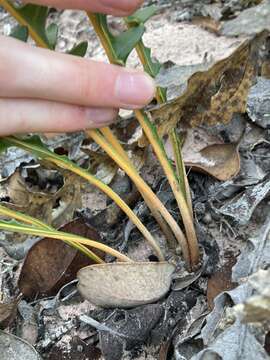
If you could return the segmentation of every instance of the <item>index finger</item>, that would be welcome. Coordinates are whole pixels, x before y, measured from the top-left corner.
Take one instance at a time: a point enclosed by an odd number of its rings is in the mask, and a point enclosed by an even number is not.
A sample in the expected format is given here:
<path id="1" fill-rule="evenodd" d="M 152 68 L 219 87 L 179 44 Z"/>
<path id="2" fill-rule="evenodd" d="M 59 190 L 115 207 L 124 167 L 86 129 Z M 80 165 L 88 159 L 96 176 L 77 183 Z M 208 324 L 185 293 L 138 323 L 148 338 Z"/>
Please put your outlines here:
<path id="1" fill-rule="evenodd" d="M 143 0 L 32 0 L 30 1 L 24 1 L 24 3 L 32 3 L 36 4 L 52 6 L 63 9 L 63 8 L 74 9 L 79 9 L 88 11 L 92 12 L 96 12 L 118 16 L 125 16 L 130 14 L 136 10 L 143 2 Z"/>

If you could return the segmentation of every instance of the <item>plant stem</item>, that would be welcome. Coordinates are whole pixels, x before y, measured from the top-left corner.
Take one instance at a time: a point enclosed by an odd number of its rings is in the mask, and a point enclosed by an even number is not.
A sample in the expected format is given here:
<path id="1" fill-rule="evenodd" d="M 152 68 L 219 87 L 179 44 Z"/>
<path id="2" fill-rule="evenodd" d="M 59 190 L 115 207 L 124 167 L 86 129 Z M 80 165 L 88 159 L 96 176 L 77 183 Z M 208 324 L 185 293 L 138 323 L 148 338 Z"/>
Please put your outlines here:
<path id="1" fill-rule="evenodd" d="M 145 192 L 142 187 L 142 192 L 138 189 L 150 210 L 153 216 L 156 220 L 159 225 L 169 244 L 171 248 L 175 248 L 175 238 L 170 228 L 155 206 L 153 206 L 153 197 L 148 198 Z M 115 162 L 119 161 L 119 156 L 123 158 L 123 161 L 127 161 L 126 162 L 132 171 L 139 175 L 136 168 L 134 167 L 132 162 L 129 158 L 127 154 L 111 130 L 108 127 L 100 129 L 100 131 L 104 137 L 107 142 L 117 151 L 119 155 L 115 159 L 114 157 Z M 88 133 L 89 136 L 93 137 L 98 130 L 89 130 Z M 99 141 L 99 145 L 106 151 L 103 146 L 103 142 Z M 147 184 L 144 185 L 147 186 Z"/>
<path id="2" fill-rule="evenodd" d="M 88 181 L 89 183 L 98 188 L 114 201 L 129 218 L 140 231 L 146 240 L 153 249 L 161 262 L 165 259 L 158 245 L 153 237 L 147 229 L 126 203 L 122 200 L 120 196 L 115 193 L 112 189 L 87 171 L 83 169 L 71 161 L 64 158 L 49 151 L 39 147 L 32 144 L 29 144 L 21 140 L 14 137 L 6 137 L 5 140 L 9 143 L 15 146 L 22 148 L 27 151 L 32 152 L 36 154 L 41 158 L 53 163 L 59 167 L 70 171 L 78 175 Z"/>
<path id="3" fill-rule="evenodd" d="M 173 149 L 175 160 L 176 168 L 178 179 L 179 184 L 182 192 L 186 200 L 190 210 L 190 212 L 193 218 L 193 209 L 191 195 L 190 189 L 186 172 L 184 161 L 182 155 L 181 146 L 180 141 L 175 128 L 173 128 L 169 133 L 170 142 L 171 142 Z"/>
<path id="4" fill-rule="evenodd" d="M 152 64 L 148 61 L 148 57 L 144 50 L 146 50 L 144 44 L 142 40 L 141 40 L 137 43 L 136 47 L 136 51 L 141 63 L 143 66 L 145 70 L 150 76 L 154 78 L 154 69 L 152 68 Z M 166 97 L 160 87 L 157 87 L 156 92 L 156 98 L 159 103 L 163 103 L 166 102 Z M 132 28 L 132 25 L 127 22 L 126 23 L 128 27 L 128 28 Z"/>
<path id="5" fill-rule="evenodd" d="M 106 245 L 77 235 L 66 233 L 61 231 L 51 230 L 51 231 L 40 228 L 34 228 L 28 225 L 14 224 L 1 221 L 0 220 L 0 229 L 7 231 L 20 233 L 27 234 L 35 236 L 49 237 L 58 240 L 67 241 L 73 243 L 81 244 L 92 247 L 98 249 L 115 257 L 121 261 L 128 262 L 132 262 L 132 260 L 126 256 L 113 249 Z M 101 260 L 102 264 L 104 262 Z"/>
<path id="6" fill-rule="evenodd" d="M 9 217 L 33 226 L 38 227 L 49 230 L 53 229 L 52 228 L 52 227 L 37 219 L 30 216 L 26 214 L 21 213 L 17 211 L 12 210 L 2 205 L 0 205 L 0 215 Z"/>
<path id="7" fill-rule="evenodd" d="M 10 209 L 0 205 L 0 215 L 7 216 L 13 219 L 20 221 L 38 228 L 40 228 L 46 231 L 54 231 L 54 229 L 50 226 L 41 221 L 30 216 Z M 69 241 L 65 241 L 68 245 L 73 247 L 85 254 L 85 255 L 93 260 L 98 263 L 103 263 L 105 262 L 94 253 L 85 246 L 78 243 L 74 243 Z"/>
<path id="8" fill-rule="evenodd" d="M 172 168 L 167 160 L 167 155 L 160 151 L 160 143 L 157 142 L 156 138 L 151 135 L 150 136 L 151 128 L 149 130 L 149 124 L 151 124 L 144 113 L 140 110 L 136 110 L 135 114 L 155 152 L 165 171 L 165 173 L 172 188 L 175 196 L 178 195 L 177 202 L 179 207 L 179 192 L 181 197 L 181 194 L 178 185 L 177 180 Z M 189 210 L 186 213 L 185 202 L 181 207 L 183 214 L 181 213 L 184 223 L 186 220 L 185 226 L 190 245 L 187 245 L 187 240 L 178 225 L 176 223 L 178 230 L 178 235 L 176 237 L 182 249 L 186 261 L 188 265 L 191 264 L 191 267 L 195 266 L 199 259 L 199 252 L 196 253 L 196 245 L 198 248 L 197 240 L 193 225 L 192 219 L 190 219 Z M 119 62 L 113 50 L 112 52 L 113 46 L 107 33 L 106 29 L 101 28 L 98 20 L 95 14 L 88 13 L 89 18 L 102 44 L 110 62 L 114 64 L 119 64 Z M 175 235 L 175 233 L 172 226 L 168 223 Z M 170 218 L 166 218 L 167 223 Z M 162 153 L 162 159 L 159 157 Z M 179 229 L 181 234 L 179 237 Z M 96 132 L 94 137 L 97 137 Z M 195 235 L 195 243 L 194 240 L 194 233 Z M 125 170 L 127 174 L 129 173 Z"/>
<path id="9" fill-rule="evenodd" d="M 88 13 L 88 16 L 93 26 L 95 31 L 98 36 L 110 62 L 114 64 L 121 64 L 118 60 L 111 42 L 107 32 L 107 29 L 101 28 L 102 24 L 98 20 L 95 14 Z M 145 201 L 162 230 L 164 234 L 172 247 L 175 241 L 170 229 L 165 222 L 164 219 L 153 205 L 152 201 L 154 196 L 148 199 L 143 188 L 141 192 L 138 188 Z M 101 130 L 105 138 L 123 158 L 123 161 L 126 161 L 130 168 L 133 169 L 134 174 L 138 172 L 134 169 L 133 165 L 118 140 L 113 134 L 108 127 Z M 89 137 L 95 138 L 96 130 L 90 130 L 86 133 L 91 136 Z M 102 147 L 102 143 L 98 145 Z M 182 250 L 185 252 L 185 249 Z"/>
<path id="10" fill-rule="evenodd" d="M 119 154 L 119 155 L 123 157 L 123 159 L 130 164 L 130 166 L 134 167 L 132 162 L 128 156 L 128 155 L 120 143 L 117 138 L 113 133 L 109 127 L 107 127 L 99 129 L 102 134 L 107 141 Z M 90 130 L 89 131 L 90 133 Z"/>
<path id="11" fill-rule="evenodd" d="M 0 3 L 1 6 L 17 20 L 17 22 L 23 26 L 27 26 L 29 33 L 32 38 L 36 43 L 39 47 L 45 48 L 49 48 L 47 44 L 39 35 L 28 22 L 25 21 L 25 20 L 16 9 L 15 6 L 10 4 L 8 0 L 1 0 Z"/>
<path id="12" fill-rule="evenodd" d="M 87 131 L 94 141 L 103 148 L 106 152 L 126 173 L 130 177 L 137 187 L 139 191 L 145 195 L 149 199 L 151 199 L 152 205 L 163 217 L 167 223 L 170 227 L 176 238 L 179 242 L 181 246 L 183 253 L 184 258 L 188 264 L 189 259 L 189 255 L 185 237 L 183 233 L 176 222 L 159 199 L 153 192 L 151 188 L 144 182 L 140 175 L 133 171 L 129 164 L 122 159 L 119 154 L 103 137 L 98 131 Z"/>
<path id="13" fill-rule="evenodd" d="M 189 208 L 181 191 L 180 190 L 178 182 L 174 172 L 169 161 L 168 162 L 167 156 L 164 151 L 159 142 L 155 137 L 151 123 L 144 113 L 140 110 L 135 110 L 136 116 L 155 152 L 162 166 L 168 180 L 170 184 L 175 197 L 182 216 L 183 222 L 186 232 L 191 263 L 192 268 L 196 267 L 198 263 L 199 259 L 199 251 L 196 233 L 194 228 L 193 219 L 191 216 Z"/>
<path id="14" fill-rule="evenodd" d="M 181 158 L 178 165 L 181 165 L 182 171 L 178 179 L 169 161 L 166 153 L 164 150 L 162 142 L 157 132 L 144 112 L 140 110 L 136 110 L 135 113 L 140 124 L 162 166 L 175 197 L 182 216 L 183 221 L 186 232 L 192 268 L 196 267 L 199 261 L 199 250 L 196 232 L 194 226 L 194 222 L 191 197 L 183 160 L 181 156 L 181 151 L 179 147 L 175 148 Z M 142 40 L 137 44 L 136 49 L 140 60 L 144 67 L 148 72 L 151 77 L 154 72 L 148 60 L 148 57 L 145 53 L 145 47 Z M 159 103 L 166 101 L 161 88 L 158 87 L 156 93 L 156 97 Z M 171 141 L 175 139 L 171 137 Z M 177 145 L 173 141 L 172 144 Z M 176 156 L 177 152 L 175 152 Z"/>
<path id="15" fill-rule="evenodd" d="M 71 171 L 76 174 L 85 179 L 90 183 L 98 188 L 114 201 L 129 218 L 142 234 L 146 240 L 152 248 L 160 261 L 164 261 L 164 257 L 162 253 L 160 248 L 151 234 L 135 214 L 123 200 L 108 186 L 103 183 L 92 175 L 88 173 L 80 168 L 76 166 L 72 166 L 72 168 L 67 167 L 63 162 L 59 161 L 54 161 L 50 160 L 60 167 L 64 168 Z"/>
<path id="16" fill-rule="evenodd" d="M 119 65 L 119 61 L 118 60 L 115 52 L 108 35 L 107 29 L 102 28 L 102 25 L 98 19 L 97 15 L 89 12 L 87 14 L 97 35 L 98 35 L 100 41 L 103 47 L 110 62 L 110 63 Z M 102 34 L 102 36 L 99 35 Z"/>

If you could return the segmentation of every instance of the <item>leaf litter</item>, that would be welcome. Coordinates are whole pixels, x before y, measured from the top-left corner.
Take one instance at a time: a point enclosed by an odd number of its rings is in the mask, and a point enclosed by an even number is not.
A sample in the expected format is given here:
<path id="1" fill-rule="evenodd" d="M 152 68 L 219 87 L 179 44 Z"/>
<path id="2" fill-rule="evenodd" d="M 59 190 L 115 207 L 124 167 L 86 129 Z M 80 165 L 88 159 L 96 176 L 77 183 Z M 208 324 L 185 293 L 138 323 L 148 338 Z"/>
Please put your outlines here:
<path id="1" fill-rule="evenodd" d="M 87 302 L 83 302 L 72 283 L 63 287 L 57 295 L 46 300 L 39 296 L 29 305 L 33 310 L 33 314 L 41 320 L 43 335 L 35 345 L 44 358 L 52 359 L 61 357 L 69 359 L 83 358 L 78 356 L 77 345 L 91 357 L 96 351 L 92 344 L 99 344 L 106 359 L 150 358 L 157 359 L 160 345 L 167 341 L 171 350 L 164 355 L 164 359 L 176 358 L 201 359 L 210 356 L 217 359 L 256 358 L 268 358 L 264 349 L 264 335 L 268 331 L 239 322 L 245 317 L 243 310 L 252 299 L 254 288 L 251 277 L 248 283 L 246 278 L 260 269 L 269 267 L 269 241 L 261 221 L 267 210 L 268 192 L 266 175 L 270 168 L 267 157 L 269 134 L 267 136 L 268 88 L 263 78 L 259 79 L 248 94 L 246 111 L 245 97 L 251 84 L 251 72 L 243 73 L 237 63 L 241 57 L 249 69 L 250 63 L 245 60 L 250 58 L 252 64 L 257 55 L 257 49 L 247 51 L 247 44 L 253 44 L 251 39 L 232 53 L 229 63 L 223 62 L 227 73 L 218 72 L 218 80 L 213 89 L 206 87 L 206 94 L 204 112 L 211 117 L 213 123 L 220 124 L 220 117 L 216 110 L 220 106 L 219 112 L 225 115 L 226 121 L 236 118 L 233 112 L 243 112 L 248 128 L 253 129 L 254 122 L 262 131 L 251 132 L 246 131 L 240 144 L 232 138 L 228 127 L 219 127 L 217 134 L 211 136 L 216 139 L 214 143 L 209 142 L 196 152 L 201 156 L 201 151 L 215 145 L 211 156 L 219 151 L 216 146 L 223 152 L 225 147 L 232 147 L 234 163 L 234 171 L 228 168 L 227 157 L 223 158 L 221 169 L 217 175 L 208 170 L 201 174 L 189 173 L 195 208 L 201 207 L 204 221 L 197 224 L 204 237 L 202 241 L 208 250 L 209 259 L 205 268 L 186 282 L 180 278 L 179 286 L 155 304 L 143 305 L 131 310 L 117 309 L 100 309 Z M 216 284 L 220 281 L 218 272 L 222 270 L 227 249 L 232 250 L 232 258 L 236 260 L 236 265 L 225 275 L 225 286 L 220 286 L 217 297 L 213 295 L 214 310 L 208 315 L 208 304 L 205 296 L 209 277 L 213 277 L 213 272 L 218 274 Z M 224 19 L 228 10 L 234 16 L 238 5 L 226 2 L 227 9 L 214 7 L 221 4 L 208 4 L 186 5 L 192 14 L 203 11 L 208 15 L 217 16 L 218 22 Z M 198 128 L 189 129 L 189 121 L 194 117 L 193 125 L 202 124 L 201 110 L 191 116 L 185 103 L 184 122 L 176 120 L 180 131 L 196 132 Z M 67 151 L 83 165 L 88 156 L 81 152 L 82 137 L 72 148 Z M 186 82 L 197 71 L 208 72 L 212 65 L 203 63 L 191 69 L 183 83 L 182 91 L 187 91 Z M 114 222 L 115 229 L 109 227 L 105 232 L 118 233 L 117 239 L 122 239 L 123 223 Z M 228 204 L 235 204 L 235 212 L 222 213 L 224 196 L 228 200 Z M 82 321 L 83 316 L 89 316 L 104 327 L 96 330 L 93 326 Z M 9 177 L 22 165 L 20 160 L 8 168 L 4 177 Z M 247 211 L 237 223 L 237 213 L 248 197 Z M 166 200 L 168 196 L 157 180 L 156 189 Z M 87 201 L 90 211 L 83 214 L 91 224 L 92 219 L 91 202 Z M 58 143 L 58 150 L 68 148 L 69 135 L 63 143 Z M 221 94 L 225 96 L 233 90 L 231 96 L 218 103 L 216 96 Z M 215 241 L 219 247 L 217 258 L 213 262 Z M 262 309 L 262 299 L 251 309 Z M 234 282 L 241 284 L 233 290 L 227 290 Z M 160 132 L 165 131 L 168 124 L 164 122 L 160 127 Z M 208 135 L 212 132 L 207 125 L 202 128 Z M 10 287 L 10 280 L 4 278 L 4 286 Z M 234 81 L 229 81 L 230 75 L 238 73 Z M 191 101 L 196 102 L 199 97 L 197 91 Z M 175 210 L 172 203 L 168 201 L 171 212 Z M 236 107 L 232 106 L 235 99 L 240 100 Z M 133 238 L 130 235 L 127 239 L 127 247 Z M 254 193 L 261 194 L 252 202 Z M 248 314 L 256 319 L 256 315 L 249 310 Z M 108 329 L 115 331 L 123 337 L 111 333 Z M 265 294 L 257 290 L 260 297 L 265 297 Z M 97 218 L 101 210 L 94 210 Z M 227 175 L 217 180 L 221 173 Z M 136 230 L 131 229 L 132 235 L 136 234 Z M 71 339 L 79 336 L 78 342 Z M 33 159 L 22 160 L 28 163 Z M 256 230 L 257 236 L 251 236 Z M 205 173 L 215 176 L 210 178 Z M 238 86 L 239 78 L 242 85 Z M 256 191 L 262 188 L 266 191 Z M 256 141 L 252 142 L 255 134 Z M 239 169 L 239 156 L 241 165 Z"/>
<path id="2" fill-rule="evenodd" d="M 110 308 L 127 308 L 155 302 L 159 300 L 166 295 L 170 288 L 172 275 L 175 269 L 173 265 L 165 262 L 151 263 L 152 262 L 145 263 L 139 262 L 137 263 L 119 263 L 95 265 L 85 267 L 79 271 L 78 276 L 79 283 L 78 288 L 83 297 L 98 306 Z"/>
<path id="3" fill-rule="evenodd" d="M 209 134 L 206 129 L 205 129 L 199 127 L 195 128 L 188 129 L 186 134 L 182 136 L 185 138 L 182 148 L 182 154 L 185 164 L 193 170 L 209 174 L 219 180 L 225 181 L 235 177 L 240 172 L 240 166 L 239 143 L 234 143 L 226 144 L 220 139 Z M 174 156 L 172 151 L 170 141 L 165 146 L 168 155 L 170 159 L 174 160 Z"/>
<path id="4" fill-rule="evenodd" d="M 91 264 L 91 260 L 79 251 L 73 248 L 61 241 L 56 241 L 50 238 L 44 238 L 36 243 L 29 251 L 23 264 L 18 282 L 18 286 L 22 294 L 28 299 L 34 299 L 37 297 L 56 295 L 60 288 L 65 284 L 75 279 L 78 271 L 83 267 Z M 98 233 L 81 219 L 77 219 L 68 224 L 64 225 L 60 230 L 63 231 L 86 237 L 95 240 L 100 241 L 100 237 Z M 99 251 L 97 255 L 102 256 Z"/>

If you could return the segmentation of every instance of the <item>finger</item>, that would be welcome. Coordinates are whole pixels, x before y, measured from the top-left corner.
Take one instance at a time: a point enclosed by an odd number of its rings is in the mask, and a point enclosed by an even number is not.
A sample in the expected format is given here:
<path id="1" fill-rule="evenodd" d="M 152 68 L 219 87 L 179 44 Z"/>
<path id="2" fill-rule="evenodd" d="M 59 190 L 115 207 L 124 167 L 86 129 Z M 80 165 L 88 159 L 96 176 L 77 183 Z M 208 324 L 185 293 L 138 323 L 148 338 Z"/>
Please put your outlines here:
<path id="1" fill-rule="evenodd" d="M 23 97 L 45 99 L 54 101 L 71 103 L 85 106 L 89 106 L 123 108 L 139 108 L 144 106 L 152 100 L 155 92 L 155 87 L 153 79 L 141 71 L 128 70 L 119 66 L 106 64 L 80 58 L 75 56 L 57 53 L 52 51 L 32 47 L 17 40 L 4 37 L 0 37 L 0 97 Z"/>
<path id="2" fill-rule="evenodd" d="M 81 9 L 92 12 L 99 12 L 119 16 L 124 16 L 128 15 L 136 10 L 143 2 L 143 0 L 33 0 L 29 1 L 23 1 L 26 3 L 30 2 L 32 3 L 53 6 L 60 8 Z"/>
<path id="3" fill-rule="evenodd" d="M 19 99 L 0 99 L 0 136 L 3 136 L 18 133 L 41 132 L 68 132 L 93 128 L 103 127 L 113 122 L 117 115 L 117 110 L 108 108 L 87 108 L 74 105 L 64 104 L 53 102 L 39 100 Z"/>

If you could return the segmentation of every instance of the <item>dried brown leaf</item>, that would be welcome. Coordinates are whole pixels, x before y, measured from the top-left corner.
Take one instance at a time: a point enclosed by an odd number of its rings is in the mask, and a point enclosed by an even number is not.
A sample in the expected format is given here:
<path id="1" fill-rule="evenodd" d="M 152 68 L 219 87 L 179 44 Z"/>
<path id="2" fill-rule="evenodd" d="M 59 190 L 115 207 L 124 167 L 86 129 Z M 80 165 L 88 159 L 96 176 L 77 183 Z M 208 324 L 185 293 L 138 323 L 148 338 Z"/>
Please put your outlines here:
<path id="1" fill-rule="evenodd" d="M 240 169 L 240 158 L 237 144 L 217 144 L 215 145 L 211 145 L 203 149 L 198 153 L 201 157 L 202 162 L 200 161 L 195 162 L 190 159 L 191 161 L 186 160 L 186 164 L 194 169 L 207 173 L 212 176 L 220 180 L 225 181 L 230 179 L 234 177 L 239 173 Z M 206 163 L 203 162 L 206 161 Z"/>
<path id="2" fill-rule="evenodd" d="M 11 203 L 5 204 L 14 210 L 18 210 L 43 221 L 49 224 L 53 224 L 54 227 L 59 227 L 73 219 L 75 210 L 81 207 L 81 181 L 77 176 L 69 174 L 68 176 L 64 177 L 64 184 L 59 190 L 52 193 L 39 190 L 34 190 L 29 186 L 18 170 L 9 179 L 7 184 L 8 194 Z M 25 235 L 21 237 L 25 240 Z"/>
<path id="3" fill-rule="evenodd" d="M 82 269 L 78 272 L 79 283 L 78 288 L 82 296 L 94 304 L 103 307 L 116 307 L 125 308 L 138 306 L 144 304 L 152 303 L 163 297 L 168 291 L 171 285 L 172 275 L 175 269 L 174 266 L 166 262 L 161 262 L 157 263 L 151 262 L 145 263 L 140 262 L 136 263 L 114 263 L 88 266 Z"/>
<path id="4" fill-rule="evenodd" d="M 237 260 L 235 256 L 231 253 L 228 253 L 226 259 L 225 257 L 225 262 L 222 266 L 221 270 L 217 271 L 209 278 L 207 288 L 207 296 L 208 306 L 210 310 L 213 310 L 214 306 L 214 299 L 221 293 L 225 291 L 228 291 L 234 288 L 235 288 L 236 284 L 232 282 L 232 269 L 235 264 Z"/>
<path id="5" fill-rule="evenodd" d="M 21 292 L 28 298 L 34 298 L 39 295 L 55 295 L 57 292 L 63 285 L 76 278 L 76 274 L 78 270 L 87 265 L 93 263 L 89 258 L 80 252 L 61 241 L 57 241 L 49 238 L 44 238 L 33 246 L 28 253 L 23 265 L 20 275 L 18 283 Z M 98 241 L 101 239 L 95 229 L 89 226 L 81 219 L 77 219 L 61 228 L 62 231 L 72 233 Z M 100 256 L 101 256 L 100 252 L 95 252 Z"/>
<path id="6" fill-rule="evenodd" d="M 8 185 L 8 193 L 10 200 L 10 207 L 15 210 L 19 210 L 39 219 L 43 220 L 48 223 L 51 223 L 51 216 L 54 203 L 53 198 L 53 194 L 49 194 L 44 192 L 38 191 L 32 191 L 27 185 L 25 181 L 18 170 L 9 178 Z"/>
<path id="7" fill-rule="evenodd" d="M 222 181 L 225 181 L 230 179 L 237 175 L 240 170 L 240 157 L 238 149 L 238 144 L 224 144 L 220 139 L 209 134 L 202 128 L 191 128 L 193 129 L 188 129 L 182 150 L 182 154 L 185 164 L 193 169 L 193 170 L 206 173 Z M 168 155 L 171 159 L 174 159 L 170 143 L 168 141 L 166 148 Z"/>
<path id="8" fill-rule="evenodd" d="M 74 214 L 76 210 L 82 208 L 82 197 L 81 188 L 82 184 L 81 179 L 77 176 L 73 174 L 68 173 L 64 178 L 64 183 L 63 187 L 56 192 L 54 196 L 54 206 L 52 214 L 52 225 L 57 228 L 69 222 L 74 218 Z"/>
<path id="9" fill-rule="evenodd" d="M 246 41 L 241 45 L 228 57 L 218 62 L 212 66 L 206 71 L 196 72 L 189 78 L 186 88 L 182 94 L 177 98 L 148 112 L 156 125 L 160 136 L 167 134 L 171 128 L 175 127 L 179 121 L 193 127 L 203 124 L 212 125 L 222 123 L 227 123 L 231 120 L 233 113 L 242 113 L 246 111 L 247 96 L 256 72 L 256 65 L 258 57 L 258 50 L 261 43 L 266 38 L 266 33 L 263 32 L 250 41 Z"/>

